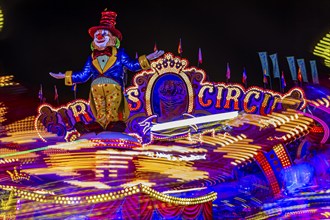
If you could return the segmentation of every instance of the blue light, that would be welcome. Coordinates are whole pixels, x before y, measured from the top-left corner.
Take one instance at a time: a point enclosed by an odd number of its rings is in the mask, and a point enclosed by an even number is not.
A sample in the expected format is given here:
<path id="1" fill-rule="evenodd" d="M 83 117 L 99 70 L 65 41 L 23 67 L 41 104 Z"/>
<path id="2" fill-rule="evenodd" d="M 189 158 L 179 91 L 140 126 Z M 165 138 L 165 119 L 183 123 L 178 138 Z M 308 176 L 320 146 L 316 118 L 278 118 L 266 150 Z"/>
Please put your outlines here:
<path id="1" fill-rule="evenodd" d="M 309 164 L 305 163 L 301 164 L 298 164 L 291 167 L 282 171 L 281 173 L 283 188 L 286 192 L 292 193 L 304 187 L 312 184 L 314 173 L 315 172 L 314 167 Z"/>

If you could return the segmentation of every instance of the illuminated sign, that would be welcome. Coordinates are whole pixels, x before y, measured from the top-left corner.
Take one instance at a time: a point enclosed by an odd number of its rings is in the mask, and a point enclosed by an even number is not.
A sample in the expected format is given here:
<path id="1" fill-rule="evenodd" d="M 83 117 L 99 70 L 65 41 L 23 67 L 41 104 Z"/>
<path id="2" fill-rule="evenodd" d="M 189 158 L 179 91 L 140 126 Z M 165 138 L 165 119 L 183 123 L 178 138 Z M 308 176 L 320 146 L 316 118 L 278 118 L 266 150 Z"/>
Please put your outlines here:
<path id="1" fill-rule="evenodd" d="M 151 63 L 151 70 L 142 71 L 134 76 L 132 86 L 126 89 L 129 106 L 131 111 L 130 116 L 127 122 L 127 132 L 133 132 L 137 134 L 141 137 L 148 136 L 147 134 L 150 130 L 151 124 L 155 124 L 160 123 L 184 119 L 186 115 L 195 116 L 204 116 L 214 114 L 236 111 L 243 111 L 247 113 L 254 114 L 266 115 L 279 110 L 290 108 L 302 110 L 306 104 L 303 90 L 299 88 L 293 88 L 287 94 L 282 94 L 277 92 L 256 87 L 251 87 L 247 89 L 238 84 L 215 83 L 206 81 L 206 75 L 202 69 L 192 67 L 188 67 L 188 61 L 179 57 L 175 57 L 170 53 L 166 53 L 163 58 L 157 60 Z M 76 122 L 81 121 L 88 123 L 94 120 L 87 101 L 81 100 L 77 100 L 65 106 L 55 109 L 48 105 L 44 105 L 40 106 L 37 120 L 49 130 L 65 137 L 67 132 L 74 130 L 73 126 Z"/>
<path id="2" fill-rule="evenodd" d="M 35 127 L 38 132 L 40 136 L 43 140 L 42 132 L 45 128 L 49 132 L 55 133 L 59 136 L 63 137 L 66 141 L 72 140 L 70 136 L 76 136 L 77 134 L 74 128 L 75 123 L 82 121 L 87 124 L 95 120 L 93 116 L 92 112 L 87 101 L 79 99 L 71 103 L 68 103 L 66 106 L 62 106 L 58 108 L 54 108 L 48 104 L 44 104 L 40 106 L 38 111 L 39 113 L 36 119 L 35 123 Z"/>

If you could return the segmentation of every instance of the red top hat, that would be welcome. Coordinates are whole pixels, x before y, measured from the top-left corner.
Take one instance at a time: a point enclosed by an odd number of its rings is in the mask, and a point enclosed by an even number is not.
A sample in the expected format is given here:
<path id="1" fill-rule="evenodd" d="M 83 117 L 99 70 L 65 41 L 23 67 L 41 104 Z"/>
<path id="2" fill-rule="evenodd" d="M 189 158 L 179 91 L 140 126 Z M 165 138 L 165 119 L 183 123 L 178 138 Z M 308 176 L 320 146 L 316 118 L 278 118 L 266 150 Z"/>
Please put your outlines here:
<path id="1" fill-rule="evenodd" d="M 99 29 L 104 29 L 108 30 L 115 36 L 120 40 L 122 40 L 122 35 L 120 31 L 115 28 L 116 20 L 116 16 L 117 16 L 116 12 L 106 10 L 101 13 L 102 15 L 100 22 L 100 25 L 98 26 L 91 27 L 88 31 L 91 37 L 94 38 L 94 33 Z"/>

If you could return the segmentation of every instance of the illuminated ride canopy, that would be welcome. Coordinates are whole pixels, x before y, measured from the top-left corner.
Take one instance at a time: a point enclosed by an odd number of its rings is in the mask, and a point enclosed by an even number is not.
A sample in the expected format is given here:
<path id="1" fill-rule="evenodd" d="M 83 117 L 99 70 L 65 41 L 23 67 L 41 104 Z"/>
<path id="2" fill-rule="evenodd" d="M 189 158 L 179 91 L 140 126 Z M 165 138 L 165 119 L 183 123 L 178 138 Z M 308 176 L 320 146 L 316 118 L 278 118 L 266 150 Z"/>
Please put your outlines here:
<path id="1" fill-rule="evenodd" d="M 213 83 L 205 81 L 206 75 L 201 69 L 188 67 L 188 61 L 168 53 L 162 59 L 152 63 L 152 70 L 140 73 L 135 76 L 133 86 L 127 89 L 131 113 L 126 133 L 108 132 L 94 133 L 81 136 L 73 129 L 74 123 L 80 120 L 91 123 L 93 118 L 86 100 L 78 100 L 56 108 L 48 104 L 40 105 L 37 117 L 33 116 L 6 126 L 0 140 L 0 151 L 1 179 L 0 183 L 2 203 L 1 212 L 5 217 L 30 218 L 38 217 L 67 219 L 74 218 L 134 218 L 140 215 L 148 219 L 172 217 L 194 219 L 246 216 L 256 219 L 269 216 L 275 204 L 265 207 L 264 201 L 269 201 L 290 195 L 298 196 L 296 192 L 310 185 L 315 175 L 313 169 L 298 165 L 299 160 L 316 166 L 307 152 L 312 148 L 316 151 L 329 143 L 329 131 L 327 117 L 330 111 L 325 99 L 307 99 L 302 88 L 294 88 L 284 94 L 255 87 L 246 89 L 238 84 Z M 233 117 L 214 121 L 189 124 L 178 123 L 177 127 L 158 127 L 167 123 L 187 119 L 194 121 L 204 116 L 217 115 L 228 112 L 237 112 Z M 315 159 L 321 167 L 320 161 L 325 163 L 329 160 L 326 155 L 319 155 Z M 318 170 L 326 178 L 326 171 Z M 327 186 L 326 181 L 318 186 Z M 296 211 L 295 207 L 289 206 L 291 210 Z M 270 213 L 260 211 L 268 209 Z"/>

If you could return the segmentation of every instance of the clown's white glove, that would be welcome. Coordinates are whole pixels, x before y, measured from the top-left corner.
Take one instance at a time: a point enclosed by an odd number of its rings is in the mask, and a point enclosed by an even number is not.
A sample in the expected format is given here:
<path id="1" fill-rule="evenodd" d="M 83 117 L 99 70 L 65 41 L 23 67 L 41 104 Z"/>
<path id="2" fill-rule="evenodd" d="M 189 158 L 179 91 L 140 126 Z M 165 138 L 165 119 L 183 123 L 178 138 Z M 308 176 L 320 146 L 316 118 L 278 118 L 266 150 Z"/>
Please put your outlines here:
<path id="1" fill-rule="evenodd" d="M 156 59 L 164 54 L 164 51 L 162 50 L 158 50 L 152 53 L 147 55 L 146 57 L 148 60 L 152 60 Z"/>
<path id="2" fill-rule="evenodd" d="M 65 78 L 65 74 L 61 73 L 62 72 L 56 73 L 54 73 L 50 72 L 49 74 L 53 77 L 57 79 L 64 79 Z"/>

